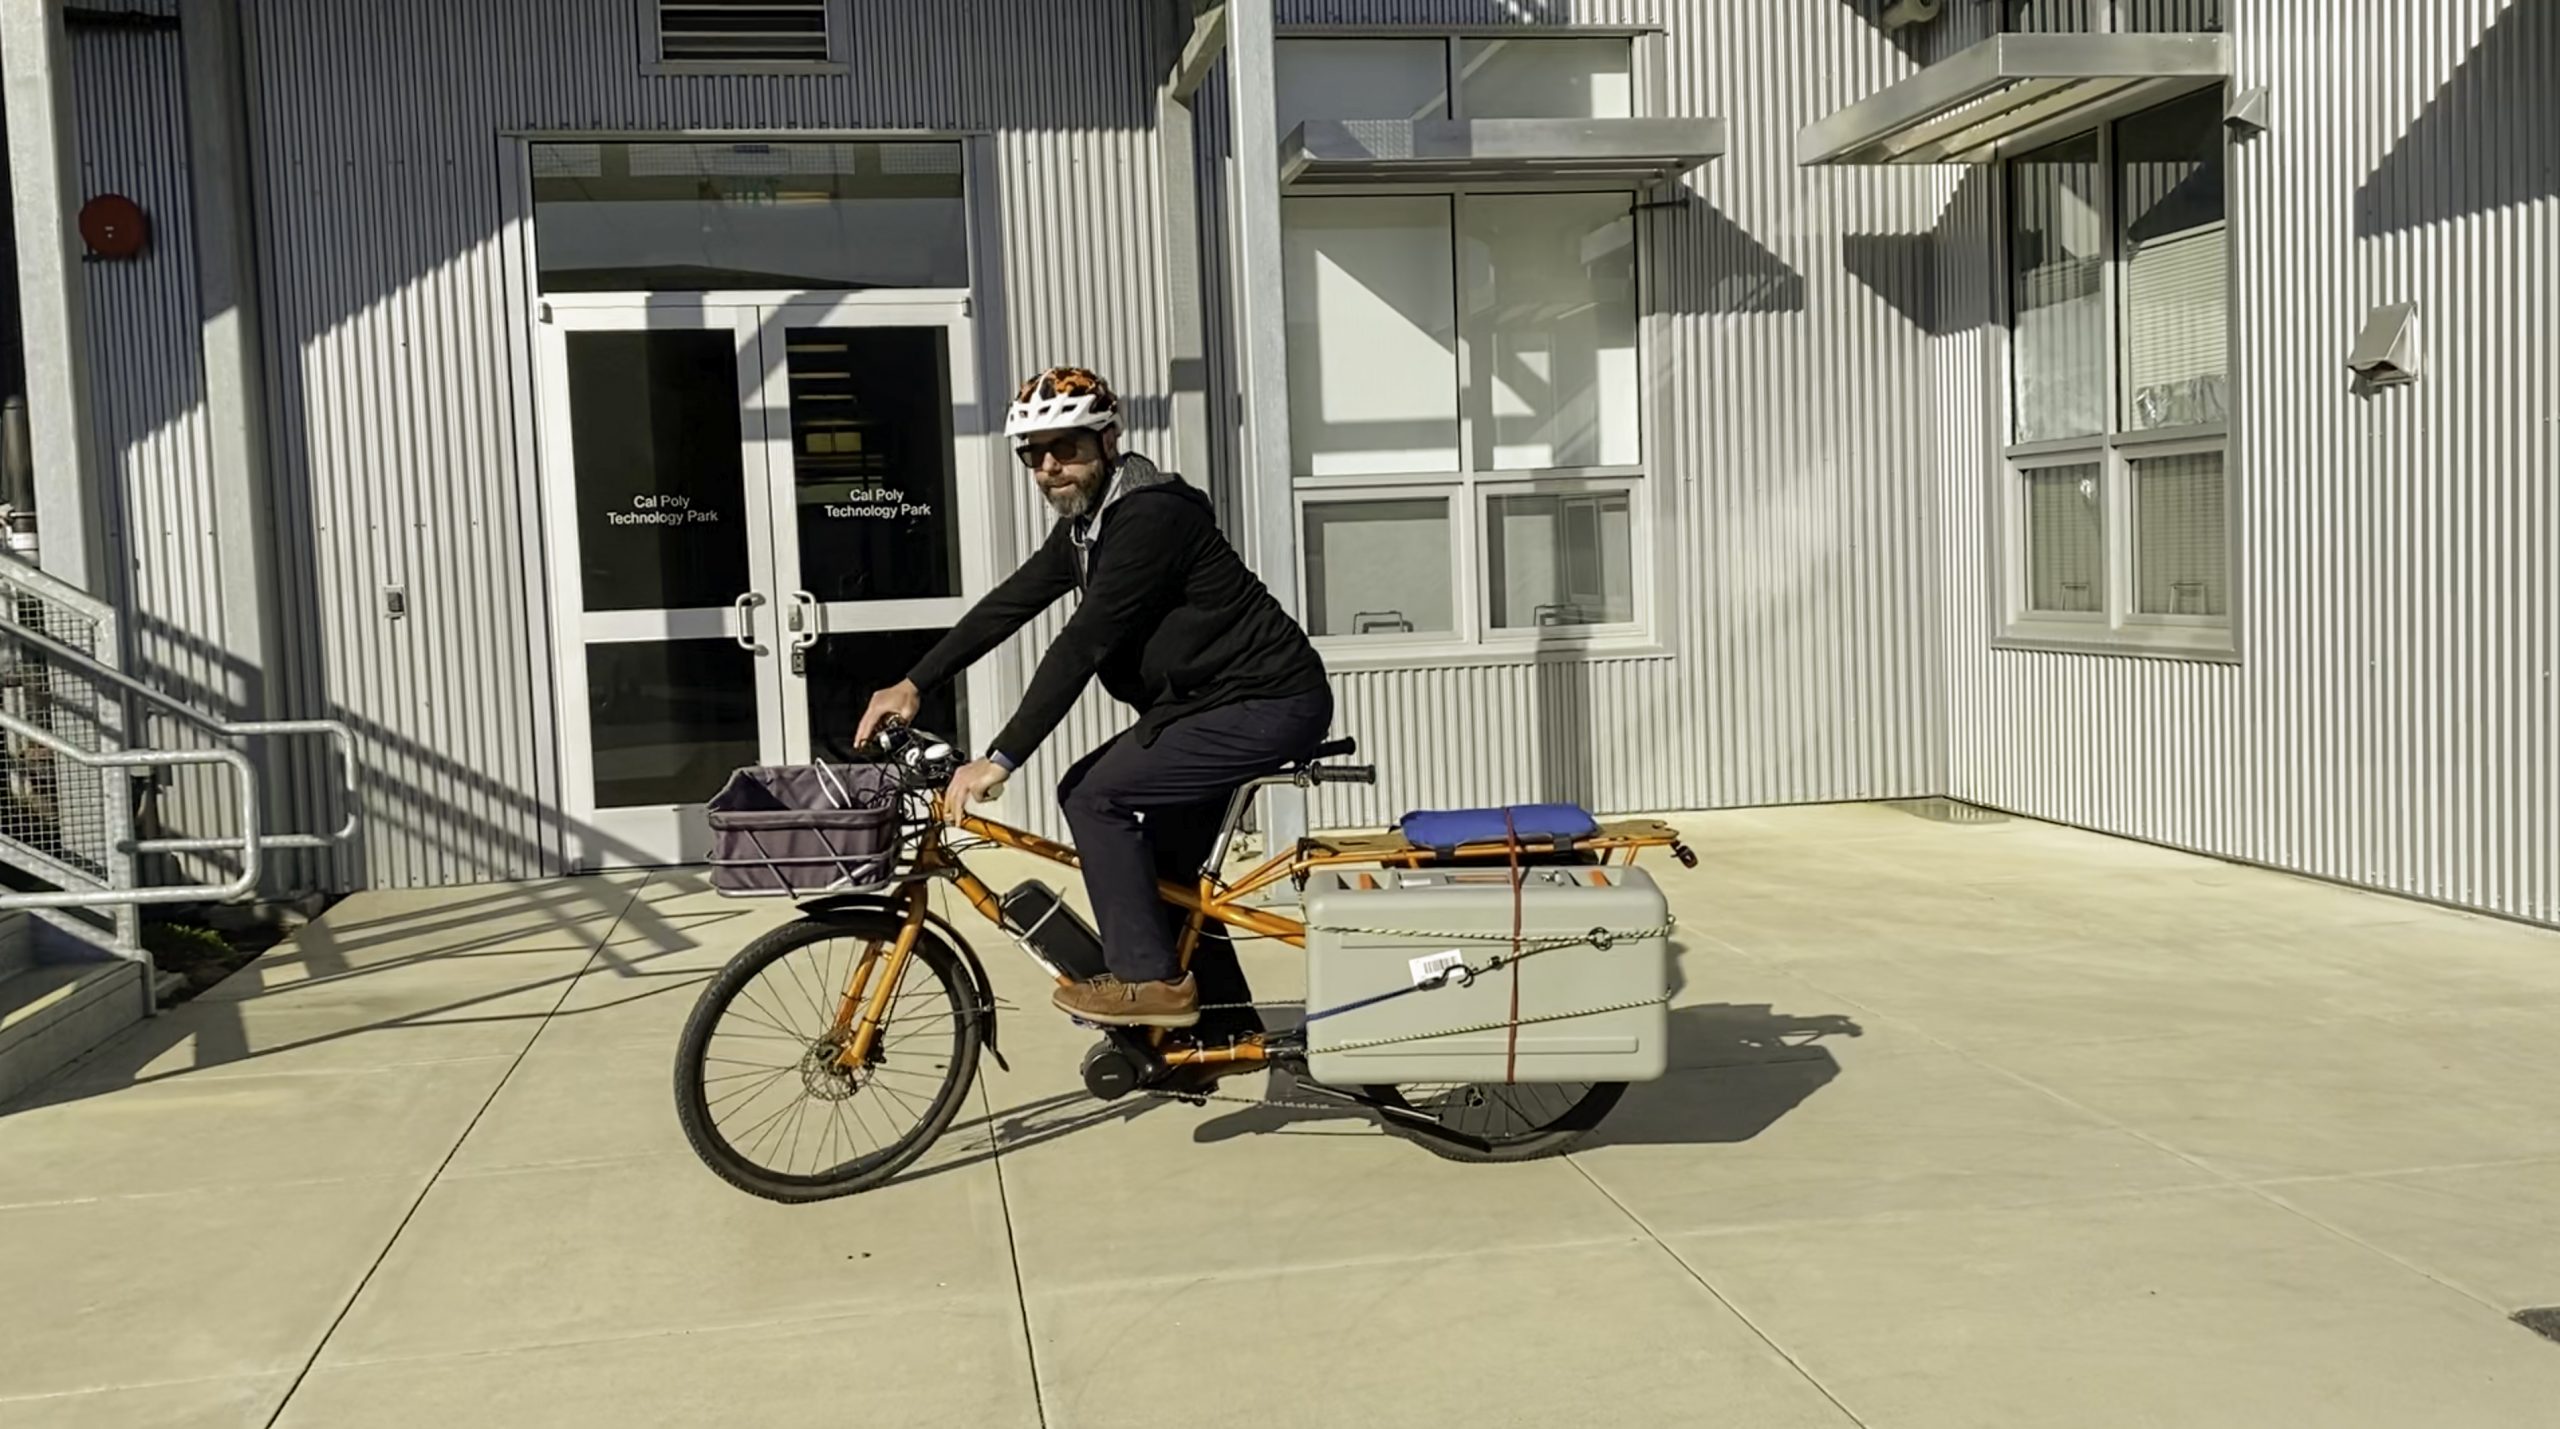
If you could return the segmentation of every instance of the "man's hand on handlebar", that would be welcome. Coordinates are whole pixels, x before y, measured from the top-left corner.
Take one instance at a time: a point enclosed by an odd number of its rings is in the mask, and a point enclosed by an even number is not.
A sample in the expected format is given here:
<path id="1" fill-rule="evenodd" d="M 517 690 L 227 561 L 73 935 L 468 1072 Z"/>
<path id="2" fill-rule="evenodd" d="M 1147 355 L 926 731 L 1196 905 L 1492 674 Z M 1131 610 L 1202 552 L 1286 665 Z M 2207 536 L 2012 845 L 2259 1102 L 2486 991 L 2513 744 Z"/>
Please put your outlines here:
<path id="1" fill-rule="evenodd" d="M 940 813 L 945 822 L 957 822 L 967 810 L 969 803 L 990 801 L 996 797 L 1008 777 L 1005 771 L 991 760 L 979 759 L 963 766 L 955 772 L 942 798 Z"/>
<path id="2" fill-rule="evenodd" d="M 902 724 L 912 724 L 920 709 L 921 700 L 920 691 L 912 682 L 902 680 L 896 684 L 875 693 L 858 727 L 854 742 L 857 749 L 868 745 L 884 724 L 892 719 Z"/>

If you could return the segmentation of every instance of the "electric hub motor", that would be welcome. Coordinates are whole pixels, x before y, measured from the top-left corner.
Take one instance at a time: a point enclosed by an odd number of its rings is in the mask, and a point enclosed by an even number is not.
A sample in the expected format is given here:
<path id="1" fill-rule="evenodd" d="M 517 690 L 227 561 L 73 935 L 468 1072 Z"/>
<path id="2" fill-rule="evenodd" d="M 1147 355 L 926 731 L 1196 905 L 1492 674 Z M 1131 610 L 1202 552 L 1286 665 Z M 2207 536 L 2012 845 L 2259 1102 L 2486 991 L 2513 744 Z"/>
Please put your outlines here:
<path id="1" fill-rule="evenodd" d="M 1136 1089 L 1144 1078 L 1146 1069 L 1138 1057 L 1110 1040 L 1103 1040 L 1089 1050 L 1082 1061 L 1081 1072 L 1085 1088 L 1095 1098 L 1107 1101 L 1117 1099 Z"/>

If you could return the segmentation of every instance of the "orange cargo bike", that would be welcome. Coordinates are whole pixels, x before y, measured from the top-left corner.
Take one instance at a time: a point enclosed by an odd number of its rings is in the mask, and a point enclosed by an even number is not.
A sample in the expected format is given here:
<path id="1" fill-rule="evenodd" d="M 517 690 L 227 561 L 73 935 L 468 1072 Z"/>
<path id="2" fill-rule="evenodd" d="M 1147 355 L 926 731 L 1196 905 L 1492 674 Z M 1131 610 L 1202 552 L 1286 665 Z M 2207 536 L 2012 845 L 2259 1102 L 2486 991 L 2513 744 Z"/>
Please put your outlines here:
<path id="1" fill-rule="evenodd" d="M 714 883 L 724 894 L 794 898 L 801 916 L 751 942 L 707 983 L 681 1034 L 674 1076 L 678 1115 L 690 1144 L 714 1172 L 743 1191 L 783 1202 L 813 1201 L 875 1188 L 915 1162 L 953 1122 L 985 1053 L 996 1057 L 996 1003 L 984 965 L 959 931 L 931 908 L 930 890 L 943 881 L 1061 982 L 1080 972 L 1059 951 L 1091 942 L 1075 916 L 1035 881 L 1000 896 L 968 868 L 967 854 L 992 845 L 1075 867 L 1073 848 L 972 814 L 945 821 L 938 797 L 966 756 L 942 739 L 892 724 L 852 763 L 741 769 L 711 805 Z M 1652 883 L 1626 866 L 1651 847 L 1695 865 L 1673 828 L 1653 820 L 1597 823 L 1571 841 L 1529 843 L 1515 833 L 1457 845 L 1421 846 L 1396 833 L 1303 839 L 1233 879 L 1221 873 L 1246 808 L 1264 787 L 1374 782 L 1373 768 L 1326 762 L 1354 752 L 1342 739 L 1239 790 L 1197 882 L 1162 881 L 1160 895 L 1183 919 L 1179 949 L 1186 965 L 1212 922 L 1233 939 L 1268 939 L 1306 950 L 1312 938 L 1379 931 L 1313 926 L 1273 896 L 1319 883 L 1349 892 L 1405 882 L 1476 898 L 1509 899 L 1509 935 L 1410 934 L 1425 943 L 1458 944 L 1427 958 L 1354 950 L 1340 966 L 1383 970 L 1391 983 L 1272 1030 L 1241 1033 L 1104 1028 L 1082 1065 L 1086 1090 L 1104 1100 L 1134 1094 L 1205 1102 L 1222 1075 L 1278 1068 L 1315 1102 L 1371 1115 L 1386 1130 L 1455 1160 L 1508 1162 L 1556 1154 L 1590 1131 L 1618 1103 L 1627 1081 L 1567 1081 L 1522 1066 L 1521 1035 L 1531 1023 L 1552 1045 L 1604 1055 L 1550 1064 L 1603 1067 L 1642 1038 L 1554 1033 L 1568 1019 L 1660 1013 L 1667 925 L 1639 930 L 1523 928 L 1523 888 L 1540 877 L 1572 889 Z M 1523 1011 L 1520 965 L 1539 955 L 1589 956 L 1647 938 L 1654 969 L 1640 995 L 1600 1007 Z M 1356 1067 L 1360 1051 L 1409 1069 L 1411 1043 L 1477 1046 L 1511 1054 L 1483 1081 L 1328 1084 L 1308 1064 Z M 1501 1007 L 1507 969 L 1508 1013 L 1442 1028 L 1412 1009 Z M 1354 1008 L 1328 1026 L 1400 1030 L 1310 1048 L 1308 1026 Z M 1483 1069 L 1483 1053 L 1447 1065 Z"/>

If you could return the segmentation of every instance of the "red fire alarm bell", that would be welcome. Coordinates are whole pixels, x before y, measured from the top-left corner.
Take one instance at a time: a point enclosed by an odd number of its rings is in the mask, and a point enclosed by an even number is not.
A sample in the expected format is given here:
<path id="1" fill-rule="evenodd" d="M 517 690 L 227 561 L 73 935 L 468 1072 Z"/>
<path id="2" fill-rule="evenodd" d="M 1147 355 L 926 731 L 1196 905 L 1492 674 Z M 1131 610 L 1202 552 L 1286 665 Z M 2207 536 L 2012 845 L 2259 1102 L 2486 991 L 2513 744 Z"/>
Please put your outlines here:
<path id="1" fill-rule="evenodd" d="M 103 194 L 89 200 L 81 209 L 78 220 L 79 230 L 91 254 L 104 259 L 127 259 L 138 253 L 147 240 L 148 222 L 140 207 L 129 198 L 116 194 Z"/>

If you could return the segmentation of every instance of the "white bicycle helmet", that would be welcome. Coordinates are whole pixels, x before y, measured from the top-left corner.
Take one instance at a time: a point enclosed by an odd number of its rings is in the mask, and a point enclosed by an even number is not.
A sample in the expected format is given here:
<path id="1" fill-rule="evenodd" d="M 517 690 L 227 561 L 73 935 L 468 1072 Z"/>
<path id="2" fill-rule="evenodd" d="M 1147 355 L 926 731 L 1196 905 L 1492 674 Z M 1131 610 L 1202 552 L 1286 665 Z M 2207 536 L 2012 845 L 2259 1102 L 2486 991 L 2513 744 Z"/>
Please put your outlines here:
<path id="1" fill-rule="evenodd" d="M 1099 374 L 1080 367 L 1053 367 L 1025 381 L 1006 413 L 1005 431 L 1017 451 L 1026 446 L 1032 433 L 1077 427 L 1098 432 L 1120 428 L 1119 400 Z"/>

